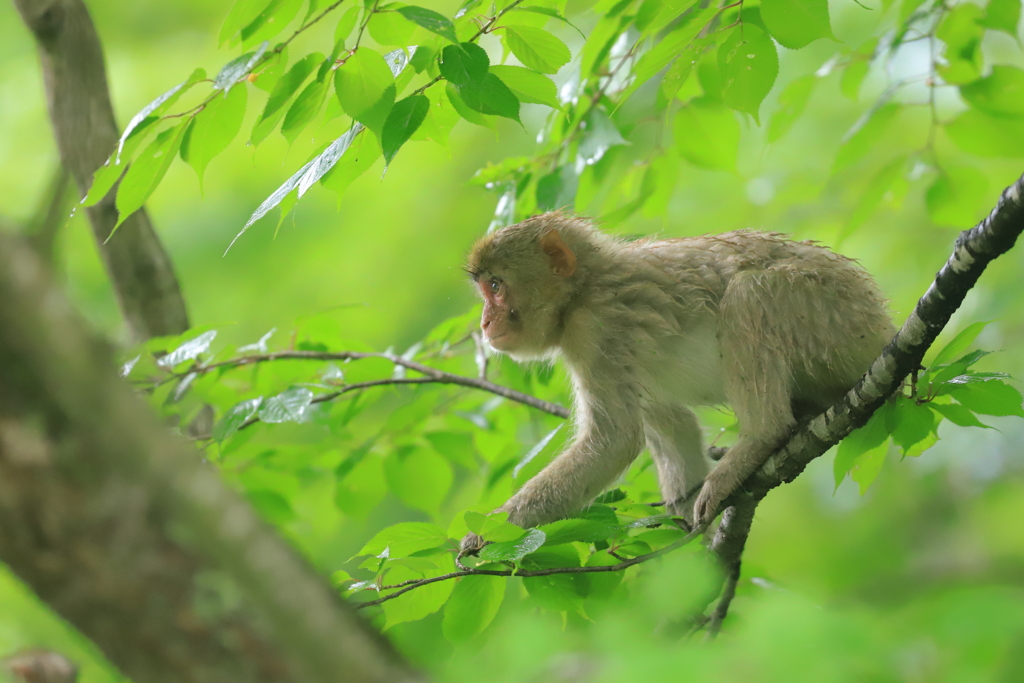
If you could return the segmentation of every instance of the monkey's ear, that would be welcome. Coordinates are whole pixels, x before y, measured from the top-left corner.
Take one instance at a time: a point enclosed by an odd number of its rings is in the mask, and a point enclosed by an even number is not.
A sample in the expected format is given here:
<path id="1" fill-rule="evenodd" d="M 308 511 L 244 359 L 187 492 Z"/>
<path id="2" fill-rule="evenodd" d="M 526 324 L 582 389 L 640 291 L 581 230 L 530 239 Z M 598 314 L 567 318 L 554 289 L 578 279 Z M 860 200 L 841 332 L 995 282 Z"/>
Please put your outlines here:
<path id="1" fill-rule="evenodd" d="M 576 259 L 575 255 L 562 239 L 557 230 L 550 230 L 541 237 L 540 242 L 541 247 L 549 259 L 549 264 L 553 274 L 564 277 L 571 276 L 576 270 Z"/>

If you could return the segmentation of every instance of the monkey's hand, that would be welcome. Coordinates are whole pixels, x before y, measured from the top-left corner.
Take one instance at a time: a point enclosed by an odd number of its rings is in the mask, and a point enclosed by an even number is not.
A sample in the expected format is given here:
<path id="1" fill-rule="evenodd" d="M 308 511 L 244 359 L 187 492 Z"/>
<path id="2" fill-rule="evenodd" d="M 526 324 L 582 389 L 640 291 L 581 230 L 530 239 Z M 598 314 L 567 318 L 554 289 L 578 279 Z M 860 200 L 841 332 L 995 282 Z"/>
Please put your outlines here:
<path id="1" fill-rule="evenodd" d="M 474 533 L 469 533 L 461 540 L 459 556 L 476 555 L 480 549 L 489 543 L 480 536 Z"/>

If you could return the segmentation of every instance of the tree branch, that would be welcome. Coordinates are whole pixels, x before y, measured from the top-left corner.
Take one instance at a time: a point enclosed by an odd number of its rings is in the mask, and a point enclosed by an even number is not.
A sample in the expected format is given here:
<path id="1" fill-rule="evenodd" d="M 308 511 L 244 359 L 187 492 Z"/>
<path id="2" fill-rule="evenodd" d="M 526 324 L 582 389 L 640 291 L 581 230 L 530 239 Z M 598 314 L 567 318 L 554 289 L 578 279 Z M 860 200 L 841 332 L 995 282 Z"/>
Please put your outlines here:
<path id="1" fill-rule="evenodd" d="M 0 558 L 54 610 L 93 641 L 127 677 L 152 683 L 281 683 L 285 681 L 379 683 L 422 680 L 270 526 L 179 438 L 174 437 L 118 376 L 110 349 L 78 319 L 33 252 L 16 238 L 0 235 Z M 220 596 L 241 595 L 240 605 Z"/>
<path id="2" fill-rule="evenodd" d="M 83 0 L 14 0 L 15 5 L 35 38 L 39 49 L 50 116 L 63 165 L 75 179 L 81 196 L 86 195 L 96 169 L 105 162 L 119 137 L 110 100 L 101 45 Z M 118 218 L 112 190 L 102 201 L 86 210 L 93 232 L 131 334 L 137 340 L 184 332 L 189 326 L 185 305 L 169 258 L 153 229 L 146 211 L 142 208 L 127 218 L 114 239 L 105 242 Z"/>
<path id="3" fill-rule="evenodd" d="M 356 352 L 345 351 L 337 352 L 325 352 L 290 350 L 239 357 L 204 365 L 197 365 L 181 373 L 176 373 L 161 381 L 161 384 L 193 374 L 201 375 L 222 368 L 237 368 L 261 363 L 287 360 L 320 361 L 346 361 L 375 358 L 384 359 L 396 365 L 424 375 L 422 378 L 391 378 L 346 385 L 337 391 L 315 397 L 312 402 L 323 402 L 332 400 L 345 393 L 374 386 L 436 383 L 457 385 L 488 392 L 562 418 L 569 418 L 569 410 L 564 407 L 480 378 L 473 378 L 446 372 L 390 353 Z M 242 425 L 247 426 L 259 420 L 255 418 Z"/>

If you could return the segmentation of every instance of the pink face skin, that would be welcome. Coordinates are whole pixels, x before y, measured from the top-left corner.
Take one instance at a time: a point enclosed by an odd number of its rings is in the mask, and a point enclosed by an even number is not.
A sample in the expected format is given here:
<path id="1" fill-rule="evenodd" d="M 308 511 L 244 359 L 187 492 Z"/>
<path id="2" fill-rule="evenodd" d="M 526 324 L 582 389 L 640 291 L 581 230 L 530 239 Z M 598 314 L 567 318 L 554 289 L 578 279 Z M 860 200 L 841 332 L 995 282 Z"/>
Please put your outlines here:
<path id="1" fill-rule="evenodd" d="M 484 305 L 481 321 L 481 329 L 488 344 L 497 351 L 514 351 L 516 334 L 514 327 L 514 323 L 518 317 L 507 299 L 507 285 L 498 277 L 481 278 L 477 283 L 484 300 Z"/>

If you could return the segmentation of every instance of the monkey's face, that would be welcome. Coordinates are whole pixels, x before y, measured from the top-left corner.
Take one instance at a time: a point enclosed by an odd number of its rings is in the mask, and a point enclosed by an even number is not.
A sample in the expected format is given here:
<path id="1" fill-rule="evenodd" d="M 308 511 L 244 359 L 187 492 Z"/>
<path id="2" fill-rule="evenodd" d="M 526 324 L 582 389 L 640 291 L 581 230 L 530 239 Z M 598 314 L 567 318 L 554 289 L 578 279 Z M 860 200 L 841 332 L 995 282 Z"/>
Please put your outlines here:
<path id="1" fill-rule="evenodd" d="M 533 291 L 537 286 L 531 287 L 513 277 L 508 279 L 495 273 L 484 273 L 476 282 L 484 301 L 484 306 L 481 321 L 481 330 L 486 341 L 491 348 L 519 360 L 535 359 L 547 357 L 557 342 L 551 333 L 555 326 L 551 293 L 545 296 Z"/>

